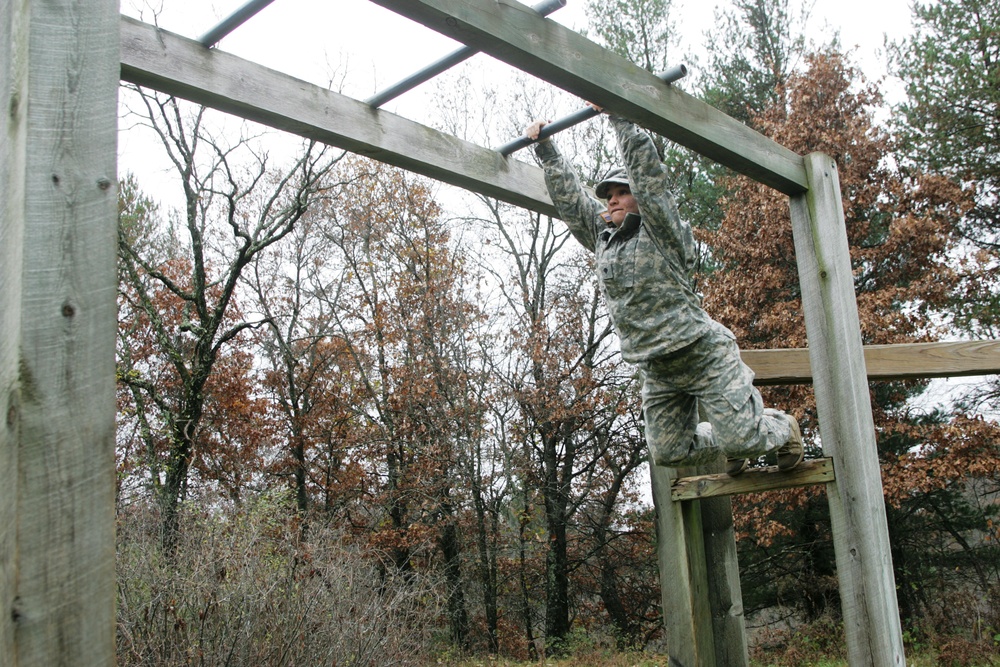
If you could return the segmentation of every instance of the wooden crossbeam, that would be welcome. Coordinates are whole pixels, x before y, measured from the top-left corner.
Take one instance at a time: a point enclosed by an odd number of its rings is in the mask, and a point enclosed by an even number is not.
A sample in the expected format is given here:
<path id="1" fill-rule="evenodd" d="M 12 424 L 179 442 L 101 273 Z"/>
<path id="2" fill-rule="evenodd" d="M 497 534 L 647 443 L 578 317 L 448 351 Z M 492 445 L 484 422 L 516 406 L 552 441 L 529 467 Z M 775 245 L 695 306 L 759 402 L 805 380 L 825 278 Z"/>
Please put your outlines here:
<path id="1" fill-rule="evenodd" d="M 721 473 L 679 478 L 673 481 L 671 488 L 671 497 L 673 501 L 691 500 L 730 495 L 829 483 L 835 481 L 834 467 L 832 458 L 806 459 L 793 469 L 788 471 L 781 471 L 775 466 L 760 468 L 752 468 L 737 476 L 731 476 Z"/>
<path id="2" fill-rule="evenodd" d="M 807 189 L 803 157 L 703 102 L 661 81 L 654 75 L 560 24 L 540 16 L 529 7 L 513 0 L 372 0 L 374 2 L 487 54 L 616 113 L 722 164 L 787 194 L 800 193 Z"/>
<path id="3" fill-rule="evenodd" d="M 867 376 L 870 381 L 973 376 L 1000 374 L 1000 341 L 985 340 L 980 341 L 946 342 L 864 346 L 864 354 Z M 791 349 L 747 350 L 740 351 L 744 361 L 756 374 L 755 385 L 807 384 L 813 382 L 808 348 Z"/>
<path id="4" fill-rule="evenodd" d="M 496 152 L 337 93 L 262 66 L 217 49 L 207 49 L 198 42 L 124 16 L 121 20 L 121 79 L 311 139 L 316 140 L 472 191 L 547 215 L 557 216 L 547 191 L 541 169 L 522 161 L 506 159 Z"/>

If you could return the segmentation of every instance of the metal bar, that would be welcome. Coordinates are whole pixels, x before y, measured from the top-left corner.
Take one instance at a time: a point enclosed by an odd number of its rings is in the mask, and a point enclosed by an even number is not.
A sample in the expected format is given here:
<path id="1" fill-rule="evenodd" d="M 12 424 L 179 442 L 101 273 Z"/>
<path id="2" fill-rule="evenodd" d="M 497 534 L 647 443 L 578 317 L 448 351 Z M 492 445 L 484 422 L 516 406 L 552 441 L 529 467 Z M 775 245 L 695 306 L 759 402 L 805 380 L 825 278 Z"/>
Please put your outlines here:
<path id="1" fill-rule="evenodd" d="M 121 20 L 121 80 L 151 88 L 310 139 L 316 140 L 489 197 L 550 216 L 558 216 L 545 187 L 540 169 L 523 161 L 507 160 L 490 148 L 479 146 L 392 113 L 369 107 L 360 100 L 308 83 L 218 49 L 205 49 L 200 43 L 123 16 Z M 232 85 L 237 81 L 251 81 L 254 85 Z M 0 241 L 0 256 L 6 250 Z M 5 218 L 0 214 L 0 228 Z"/>
<path id="2" fill-rule="evenodd" d="M 588 106 L 565 117 L 550 123 L 545 124 L 540 131 L 538 139 L 532 139 L 526 136 L 521 137 L 495 149 L 506 157 L 514 152 L 551 136 L 583 121 L 592 118 L 601 113 L 592 107 Z M 670 84 L 687 75 L 687 67 L 682 64 L 656 75 L 666 83 Z"/>
<path id="3" fill-rule="evenodd" d="M 211 48 L 227 35 L 248 20 L 265 7 L 270 4 L 274 0 L 249 0 L 245 5 L 237 10 L 198 40 L 202 44 L 207 48 Z"/>
<path id="4" fill-rule="evenodd" d="M 464 46 L 434 63 L 400 81 L 381 92 L 377 93 L 364 102 L 374 108 L 380 107 L 389 101 L 442 73 L 460 63 L 479 52 L 477 48 L 470 46 Z M 532 8 L 542 16 L 547 16 L 566 5 L 567 0 L 545 0 Z"/>

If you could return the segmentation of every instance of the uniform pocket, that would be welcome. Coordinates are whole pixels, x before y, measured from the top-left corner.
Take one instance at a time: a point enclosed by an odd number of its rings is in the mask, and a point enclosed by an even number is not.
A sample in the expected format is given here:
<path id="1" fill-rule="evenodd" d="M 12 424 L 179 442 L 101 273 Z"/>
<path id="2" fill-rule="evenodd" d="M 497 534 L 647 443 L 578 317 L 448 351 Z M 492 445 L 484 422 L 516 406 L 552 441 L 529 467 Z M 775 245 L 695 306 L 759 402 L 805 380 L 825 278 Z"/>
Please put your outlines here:
<path id="1" fill-rule="evenodd" d="M 744 407 L 754 392 L 753 384 L 754 372 L 742 362 L 735 335 L 726 326 L 712 320 L 712 327 L 715 340 L 714 345 L 719 360 L 715 362 L 719 373 L 719 393 L 734 410 L 738 410 Z"/>
<path id="2" fill-rule="evenodd" d="M 721 395 L 735 412 L 743 408 L 751 398 L 753 391 L 753 385 L 747 382 L 747 377 L 735 377 L 721 389 Z"/>
<path id="3" fill-rule="evenodd" d="M 601 278 L 607 288 L 612 292 L 633 288 L 635 281 L 636 250 L 639 238 L 633 237 L 624 243 L 612 245 L 605 249 L 603 259 L 598 269 Z"/>

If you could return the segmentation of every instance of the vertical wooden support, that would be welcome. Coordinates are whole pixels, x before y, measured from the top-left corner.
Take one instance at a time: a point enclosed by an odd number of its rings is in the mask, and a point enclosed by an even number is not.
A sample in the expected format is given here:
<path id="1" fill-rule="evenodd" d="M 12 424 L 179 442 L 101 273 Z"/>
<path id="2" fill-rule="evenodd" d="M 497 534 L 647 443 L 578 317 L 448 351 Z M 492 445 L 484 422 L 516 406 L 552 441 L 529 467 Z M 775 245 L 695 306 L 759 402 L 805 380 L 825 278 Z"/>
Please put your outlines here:
<path id="1" fill-rule="evenodd" d="M 830 157 L 816 152 L 805 157 L 809 191 L 790 200 L 792 222 L 822 444 L 825 455 L 833 457 L 837 481 L 827 485 L 850 666 L 870 665 L 900 667 L 905 664 L 876 443 L 837 167 Z"/>
<path id="2" fill-rule="evenodd" d="M 658 555 L 662 602 L 668 651 L 683 667 L 745 667 L 749 665 L 730 499 L 721 498 L 676 502 L 671 499 L 671 481 L 686 471 L 659 467 L 650 463 L 653 498 L 657 511 Z M 699 473 L 715 472 L 700 469 Z"/>
<path id="3" fill-rule="evenodd" d="M 714 652 L 711 641 L 712 618 L 709 606 L 707 572 L 705 566 L 703 541 L 691 533 L 700 533 L 700 507 L 697 501 L 673 502 L 670 495 L 671 481 L 677 477 L 677 470 L 650 464 L 653 496 L 657 512 L 657 545 L 661 595 L 668 651 L 683 667 L 715 667 Z"/>
<path id="4" fill-rule="evenodd" d="M 746 633 L 735 532 L 733 522 L 732 501 L 729 496 L 700 499 L 706 558 L 706 567 L 709 585 L 709 606 L 711 611 L 716 663 L 717 667 L 749 667 L 749 656 Z M 703 472 L 721 472 L 721 465 L 719 469 Z"/>
<path id="5" fill-rule="evenodd" d="M 0 108 L 3 112 L 4 127 L 0 137 L 0 279 L 0 411 L 3 422 L 0 426 L 0 666 L 14 665 L 14 626 L 9 620 L 16 596 L 17 518 L 17 442 L 16 423 L 12 420 L 16 407 L 16 392 L 18 372 L 18 347 L 21 301 L 21 275 L 23 239 L 23 190 L 24 126 L 8 116 L 8 110 L 14 105 L 13 98 L 27 98 L 27 90 L 23 84 L 25 44 L 20 43 L 27 31 L 22 16 L 16 12 L 14 3 L 3 2 L 0 6 Z"/>
<path id="6" fill-rule="evenodd" d="M 0 371 L 0 495 L 0 665 L 109 666 L 115 661 L 114 463 L 117 179 L 116 171 L 119 16 L 117 0 L 50 0 L 48 2 L 0 2 L 0 106 L 5 120 L 0 140 Z"/>

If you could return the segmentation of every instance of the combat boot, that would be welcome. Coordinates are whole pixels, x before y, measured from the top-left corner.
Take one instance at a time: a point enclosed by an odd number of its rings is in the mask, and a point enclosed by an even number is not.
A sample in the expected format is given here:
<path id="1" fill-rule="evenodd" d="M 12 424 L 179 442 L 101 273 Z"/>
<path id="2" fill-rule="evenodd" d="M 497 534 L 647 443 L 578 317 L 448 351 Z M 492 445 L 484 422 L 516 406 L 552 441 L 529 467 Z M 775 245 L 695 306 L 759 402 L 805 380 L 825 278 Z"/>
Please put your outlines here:
<path id="1" fill-rule="evenodd" d="M 799 426 L 797 421 L 793 415 L 785 413 L 785 416 L 788 420 L 791 432 L 789 440 L 776 451 L 777 467 L 783 471 L 790 470 L 797 466 L 804 458 L 804 446 Z"/>
<path id="2" fill-rule="evenodd" d="M 725 471 L 728 476 L 736 476 L 744 472 L 749 467 L 749 460 L 745 458 L 726 458 Z"/>

